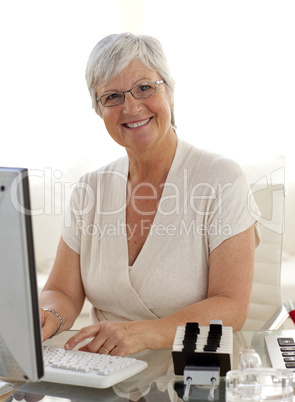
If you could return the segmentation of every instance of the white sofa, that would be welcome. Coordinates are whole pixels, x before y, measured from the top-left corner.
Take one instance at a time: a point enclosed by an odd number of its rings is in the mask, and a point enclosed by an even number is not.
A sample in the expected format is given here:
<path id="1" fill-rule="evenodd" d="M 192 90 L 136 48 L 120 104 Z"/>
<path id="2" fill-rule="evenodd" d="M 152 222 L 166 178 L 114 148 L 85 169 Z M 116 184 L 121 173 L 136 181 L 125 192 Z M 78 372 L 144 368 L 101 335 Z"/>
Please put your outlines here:
<path id="1" fill-rule="evenodd" d="M 40 290 L 42 288 L 53 264 L 57 247 L 60 237 L 60 230 L 63 214 L 69 198 L 72 186 L 76 183 L 81 175 L 87 171 L 91 170 L 91 166 L 83 160 L 78 162 L 75 167 L 63 172 L 47 168 L 43 171 L 31 171 L 30 179 L 31 201 L 33 212 L 33 223 L 36 264 L 38 276 L 38 284 Z M 285 228 L 281 282 L 282 290 L 282 303 L 289 298 L 295 300 L 295 198 L 295 183 L 287 183 L 286 187 L 287 189 L 285 218 Z M 245 166 L 249 174 L 250 180 L 253 183 L 267 173 L 283 166 L 284 160 L 279 158 L 273 163 L 264 163 L 258 166 L 257 164 Z M 81 314 L 75 324 L 74 329 L 79 328 L 89 323 L 88 319 L 89 303 L 86 302 Z M 290 319 L 285 325 L 286 328 L 294 326 Z"/>

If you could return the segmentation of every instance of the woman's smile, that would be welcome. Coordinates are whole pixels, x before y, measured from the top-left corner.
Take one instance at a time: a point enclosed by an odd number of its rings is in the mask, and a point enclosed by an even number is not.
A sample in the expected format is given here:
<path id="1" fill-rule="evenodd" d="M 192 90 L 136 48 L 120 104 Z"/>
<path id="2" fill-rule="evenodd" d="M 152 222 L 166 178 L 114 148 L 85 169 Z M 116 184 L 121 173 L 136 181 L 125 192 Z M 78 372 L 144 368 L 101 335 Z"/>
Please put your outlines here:
<path id="1" fill-rule="evenodd" d="M 144 126 L 148 124 L 152 118 L 151 116 L 150 118 L 148 118 L 144 120 L 133 122 L 128 123 L 124 123 L 123 126 L 128 128 L 133 129 Z"/>

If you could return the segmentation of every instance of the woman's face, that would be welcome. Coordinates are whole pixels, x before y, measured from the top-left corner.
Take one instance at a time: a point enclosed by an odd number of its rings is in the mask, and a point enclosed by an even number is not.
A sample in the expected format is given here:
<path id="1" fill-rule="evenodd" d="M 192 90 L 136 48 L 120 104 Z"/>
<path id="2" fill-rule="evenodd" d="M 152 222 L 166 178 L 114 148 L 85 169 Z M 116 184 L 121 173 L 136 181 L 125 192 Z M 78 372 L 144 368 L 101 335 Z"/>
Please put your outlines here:
<path id="1" fill-rule="evenodd" d="M 135 99 L 130 93 L 126 93 L 124 103 L 111 107 L 105 107 L 100 104 L 102 115 L 106 128 L 113 139 L 122 146 L 131 151 L 148 149 L 158 144 L 166 135 L 175 135 L 171 125 L 171 115 L 172 103 L 164 84 L 158 85 L 156 93 L 147 98 Z M 155 70 L 148 70 L 140 61 L 134 61 L 128 65 L 126 69 L 115 78 L 103 87 L 98 88 L 97 95 L 99 96 L 115 90 L 124 91 L 128 90 L 137 85 L 149 82 L 153 82 L 162 79 Z"/>

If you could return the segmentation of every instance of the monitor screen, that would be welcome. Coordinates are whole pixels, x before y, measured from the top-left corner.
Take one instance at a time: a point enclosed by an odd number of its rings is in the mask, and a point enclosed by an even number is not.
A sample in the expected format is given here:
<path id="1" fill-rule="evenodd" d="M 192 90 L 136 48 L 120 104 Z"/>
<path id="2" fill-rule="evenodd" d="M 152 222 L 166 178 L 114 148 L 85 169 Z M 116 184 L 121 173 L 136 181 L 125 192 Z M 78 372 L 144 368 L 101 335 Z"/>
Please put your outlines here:
<path id="1" fill-rule="evenodd" d="M 34 255 L 28 175 L 28 170 L 20 168 L 0 168 L 0 377 L 23 380 L 36 381 L 43 376 L 42 342 Z"/>

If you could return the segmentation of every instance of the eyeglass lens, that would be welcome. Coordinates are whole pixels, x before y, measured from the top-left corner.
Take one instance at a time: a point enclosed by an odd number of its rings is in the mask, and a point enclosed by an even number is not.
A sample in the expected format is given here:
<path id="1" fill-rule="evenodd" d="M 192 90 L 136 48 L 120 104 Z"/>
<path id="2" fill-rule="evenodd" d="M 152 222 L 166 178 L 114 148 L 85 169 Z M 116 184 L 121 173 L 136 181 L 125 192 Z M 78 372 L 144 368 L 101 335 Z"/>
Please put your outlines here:
<path id="1" fill-rule="evenodd" d="M 117 91 L 109 94 L 103 95 L 100 99 L 101 103 L 105 106 L 108 107 L 118 105 L 124 102 L 125 97 L 125 93 L 130 92 L 133 96 L 133 97 L 137 99 L 144 98 L 148 97 L 152 95 L 156 92 L 156 83 L 145 83 L 147 84 L 142 84 L 138 85 L 127 91 Z"/>

